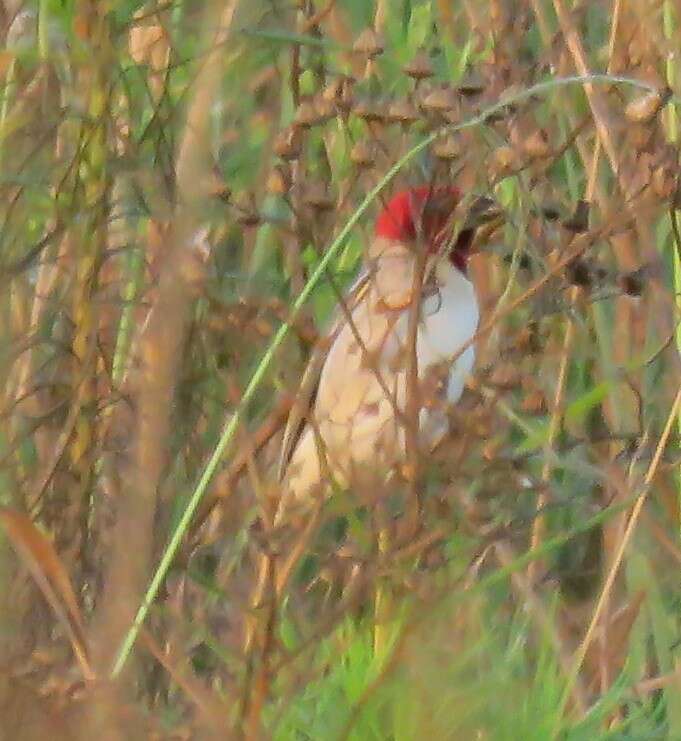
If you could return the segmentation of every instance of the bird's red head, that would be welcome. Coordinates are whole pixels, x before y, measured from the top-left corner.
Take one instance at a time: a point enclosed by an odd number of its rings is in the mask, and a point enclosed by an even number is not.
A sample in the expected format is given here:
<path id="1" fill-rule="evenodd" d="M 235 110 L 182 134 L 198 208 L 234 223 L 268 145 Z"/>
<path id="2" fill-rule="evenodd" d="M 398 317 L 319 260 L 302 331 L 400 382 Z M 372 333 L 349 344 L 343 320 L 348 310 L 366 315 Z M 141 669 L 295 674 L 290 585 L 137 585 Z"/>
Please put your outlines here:
<path id="1" fill-rule="evenodd" d="M 429 252 L 436 253 L 451 240 L 453 229 L 453 213 L 461 198 L 461 192 L 454 186 L 437 187 L 426 185 L 400 191 L 393 196 L 379 215 L 375 229 L 376 236 L 403 242 L 409 242 L 419 238 L 428 246 Z M 465 272 L 472 234 L 471 230 L 461 230 L 449 253 L 449 259 L 456 267 Z"/>

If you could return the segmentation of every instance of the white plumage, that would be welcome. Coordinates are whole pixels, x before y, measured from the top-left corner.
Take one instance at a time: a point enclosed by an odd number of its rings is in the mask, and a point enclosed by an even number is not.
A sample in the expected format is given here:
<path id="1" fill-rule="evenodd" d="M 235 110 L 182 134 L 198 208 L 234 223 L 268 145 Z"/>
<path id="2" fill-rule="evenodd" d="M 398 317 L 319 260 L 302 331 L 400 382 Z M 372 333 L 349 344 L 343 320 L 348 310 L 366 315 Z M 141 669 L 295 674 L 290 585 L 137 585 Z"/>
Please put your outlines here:
<path id="1" fill-rule="evenodd" d="M 283 479 L 284 493 L 280 515 L 288 503 L 305 501 L 322 491 L 329 474 L 343 486 L 368 469 L 386 471 L 405 458 L 404 414 L 407 400 L 408 337 L 415 259 L 413 246 L 377 237 L 369 252 L 370 266 L 364 278 L 360 280 L 330 334 L 331 345 L 322 364 L 316 398 L 292 453 Z M 427 280 L 422 297 L 416 345 L 418 376 L 422 382 L 439 366 L 447 375 L 441 401 L 456 402 L 461 395 L 465 378 L 474 366 L 474 347 L 459 351 L 476 333 L 479 315 L 474 287 L 464 274 L 444 257 L 430 257 L 426 270 Z M 433 446 L 447 430 L 446 408 L 444 402 L 434 408 L 421 410 L 419 424 L 420 443 L 425 447 Z"/>
<path id="2" fill-rule="evenodd" d="M 292 409 L 283 442 L 279 473 L 282 484 L 282 494 L 274 524 L 283 524 L 295 503 L 305 507 L 327 492 L 332 480 L 349 486 L 368 473 L 370 482 L 382 479 L 405 459 L 406 420 L 408 379 L 412 349 L 409 343 L 415 268 L 418 254 L 426 257 L 415 345 L 419 402 L 418 443 L 423 450 L 434 446 L 447 431 L 447 403 L 457 402 L 474 364 L 474 348 L 470 342 L 477 329 L 479 314 L 475 291 L 463 270 L 479 226 L 495 218 L 494 203 L 485 197 L 472 201 L 462 230 L 454 234 L 452 218 L 462 196 L 456 187 L 417 186 L 397 193 L 384 207 L 376 220 L 375 237 L 369 247 L 367 268 L 340 307 L 327 339 L 312 356 Z M 261 559 L 252 603 L 255 610 L 261 606 L 270 588 L 280 595 L 305 548 L 306 538 L 301 536 L 285 560 L 265 553 Z M 251 648 L 256 632 L 256 621 L 247 623 L 246 648 Z M 314 527 L 316 519 L 314 509 L 304 528 Z"/>

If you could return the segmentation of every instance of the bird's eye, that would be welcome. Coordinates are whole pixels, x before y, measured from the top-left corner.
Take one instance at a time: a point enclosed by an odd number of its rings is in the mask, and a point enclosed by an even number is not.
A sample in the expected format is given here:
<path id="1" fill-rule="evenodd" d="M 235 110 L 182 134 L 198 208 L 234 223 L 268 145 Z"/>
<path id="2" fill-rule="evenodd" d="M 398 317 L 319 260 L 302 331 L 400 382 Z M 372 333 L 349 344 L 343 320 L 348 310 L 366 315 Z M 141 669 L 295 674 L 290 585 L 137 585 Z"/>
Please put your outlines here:
<path id="1" fill-rule="evenodd" d="M 472 244 L 474 236 L 474 228 L 464 228 L 459 233 L 455 243 L 453 249 L 457 251 L 468 251 Z"/>

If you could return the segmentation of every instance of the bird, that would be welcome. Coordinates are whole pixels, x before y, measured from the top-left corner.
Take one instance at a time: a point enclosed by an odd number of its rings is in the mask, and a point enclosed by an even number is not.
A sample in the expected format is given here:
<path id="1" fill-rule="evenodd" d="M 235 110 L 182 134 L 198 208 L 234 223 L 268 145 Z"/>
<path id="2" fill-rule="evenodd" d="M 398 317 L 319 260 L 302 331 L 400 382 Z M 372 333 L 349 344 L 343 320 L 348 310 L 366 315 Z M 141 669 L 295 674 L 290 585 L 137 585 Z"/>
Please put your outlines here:
<path id="1" fill-rule="evenodd" d="M 296 529 L 296 544 L 284 554 L 275 546 L 261 556 L 246 632 L 245 650 L 250 652 L 259 626 L 271 626 L 272 610 L 303 554 L 307 537 L 314 529 L 323 502 L 335 486 L 349 489 L 364 476 L 386 476 L 407 459 L 407 427 L 416 427 L 418 448 L 429 451 L 443 439 L 448 429 L 447 406 L 458 402 L 475 361 L 473 339 L 479 323 L 479 308 L 475 288 L 467 273 L 469 256 L 503 223 L 503 212 L 491 197 L 465 197 L 456 186 L 419 185 L 397 191 L 383 206 L 375 222 L 374 234 L 367 249 L 364 268 L 339 305 L 325 337 L 312 354 L 300 383 L 284 434 L 278 468 L 281 495 L 269 524 L 271 533 Z M 427 403 L 422 390 L 434 378 L 435 403 Z M 410 404 L 410 392 L 424 397 L 423 403 Z M 261 621 L 257 615 L 266 604 L 271 608 Z"/>
<path id="2" fill-rule="evenodd" d="M 487 235 L 500 225 L 501 211 L 494 200 L 483 196 L 471 200 L 458 230 L 455 215 L 463 204 L 462 192 L 455 186 L 420 185 L 402 190 L 393 195 L 378 214 L 364 269 L 341 303 L 327 336 L 310 360 L 286 428 L 279 465 L 282 493 L 274 523 L 281 522 L 292 508 L 305 506 L 328 488 L 329 479 L 344 488 L 364 472 L 389 471 L 406 459 L 410 357 L 414 354 L 418 384 L 434 386 L 438 402 L 418 410 L 418 440 L 423 449 L 433 448 L 447 432 L 447 405 L 457 403 L 475 361 L 475 351 L 471 341 L 478 327 L 479 309 L 475 289 L 467 274 L 468 257 L 480 243 L 483 227 Z M 410 348 L 410 320 L 416 291 L 419 295 L 415 337 Z"/>

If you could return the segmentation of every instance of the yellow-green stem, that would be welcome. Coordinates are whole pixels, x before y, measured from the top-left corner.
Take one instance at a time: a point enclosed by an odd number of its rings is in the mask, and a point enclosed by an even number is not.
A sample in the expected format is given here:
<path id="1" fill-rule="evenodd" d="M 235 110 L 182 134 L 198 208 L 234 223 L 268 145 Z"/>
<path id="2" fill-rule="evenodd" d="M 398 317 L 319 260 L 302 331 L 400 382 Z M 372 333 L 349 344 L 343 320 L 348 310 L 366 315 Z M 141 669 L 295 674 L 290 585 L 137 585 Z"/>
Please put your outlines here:
<path id="1" fill-rule="evenodd" d="M 95 298 L 99 268 L 105 244 L 108 187 L 107 162 L 107 128 L 108 90 L 105 61 L 107 34 L 106 17 L 92 0 L 82 0 L 80 12 L 89 24 L 87 42 L 89 54 L 79 73 L 79 81 L 86 97 L 87 114 L 79 132 L 79 165 L 73 189 L 74 196 L 82 205 L 73 229 L 75 257 L 75 282 L 73 294 L 73 314 L 74 332 L 72 347 L 75 364 L 72 402 L 76 409 L 76 421 L 69 451 L 72 470 L 76 479 L 74 510 L 80 525 L 88 520 L 84 515 L 94 475 L 94 460 L 93 455 L 96 427 L 96 377 L 97 359 L 94 351 L 98 322 Z"/>

